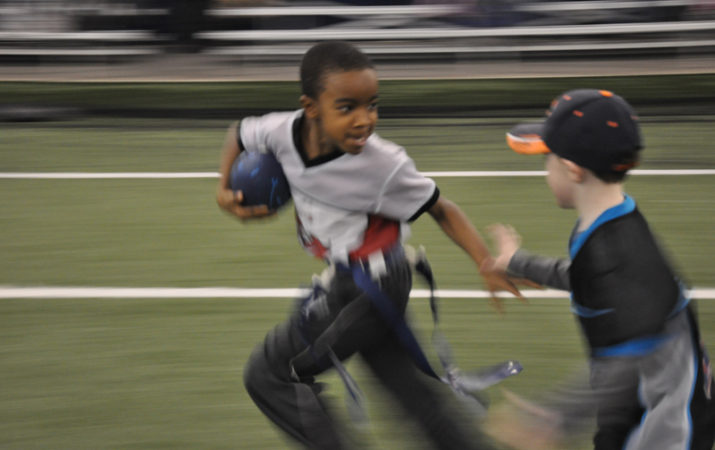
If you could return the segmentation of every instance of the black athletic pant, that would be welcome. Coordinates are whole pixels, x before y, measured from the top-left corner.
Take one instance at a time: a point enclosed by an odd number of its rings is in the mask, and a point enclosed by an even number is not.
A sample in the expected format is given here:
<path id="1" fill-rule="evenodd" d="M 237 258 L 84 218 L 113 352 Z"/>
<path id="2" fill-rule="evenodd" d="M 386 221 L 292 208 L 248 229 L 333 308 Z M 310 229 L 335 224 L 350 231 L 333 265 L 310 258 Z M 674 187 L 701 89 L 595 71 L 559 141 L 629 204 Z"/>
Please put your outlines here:
<path id="1" fill-rule="evenodd" d="M 291 436 L 309 448 L 334 450 L 348 447 L 320 396 L 320 384 L 314 382 L 313 377 L 332 367 L 327 356 L 328 346 L 342 361 L 357 352 L 370 369 L 408 414 L 414 418 L 437 448 L 448 449 L 493 448 L 476 429 L 477 423 L 464 423 L 466 417 L 455 417 L 444 403 L 455 400 L 443 384 L 417 370 L 410 357 L 373 307 L 370 300 L 354 283 L 350 272 L 338 270 L 324 299 L 312 306 L 308 322 L 303 322 L 299 310 L 292 314 L 287 321 L 275 327 L 256 348 L 244 370 L 244 383 L 249 394 L 265 415 Z M 405 311 L 411 286 L 411 270 L 402 255 L 388 261 L 387 274 L 380 279 L 381 289 L 390 297 L 398 311 Z M 307 351 L 307 341 L 314 343 Z"/>

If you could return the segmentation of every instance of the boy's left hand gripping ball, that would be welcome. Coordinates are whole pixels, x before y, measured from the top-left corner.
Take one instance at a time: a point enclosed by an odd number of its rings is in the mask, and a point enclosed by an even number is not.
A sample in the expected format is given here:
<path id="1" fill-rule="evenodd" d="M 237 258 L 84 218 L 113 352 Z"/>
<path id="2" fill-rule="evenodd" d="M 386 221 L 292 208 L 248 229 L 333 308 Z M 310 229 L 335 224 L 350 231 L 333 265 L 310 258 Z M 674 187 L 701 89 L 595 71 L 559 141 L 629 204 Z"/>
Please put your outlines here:
<path id="1" fill-rule="evenodd" d="M 243 200 L 242 205 L 248 206 L 267 205 L 270 210 L 277 210 L 291 199 L 291 195 L 289 185 L 281 166 L 272 153 L 264 153 L 243 151 L 233 163 L 230 173 L 230 186 L 233 191 L 243 191 Z"/>

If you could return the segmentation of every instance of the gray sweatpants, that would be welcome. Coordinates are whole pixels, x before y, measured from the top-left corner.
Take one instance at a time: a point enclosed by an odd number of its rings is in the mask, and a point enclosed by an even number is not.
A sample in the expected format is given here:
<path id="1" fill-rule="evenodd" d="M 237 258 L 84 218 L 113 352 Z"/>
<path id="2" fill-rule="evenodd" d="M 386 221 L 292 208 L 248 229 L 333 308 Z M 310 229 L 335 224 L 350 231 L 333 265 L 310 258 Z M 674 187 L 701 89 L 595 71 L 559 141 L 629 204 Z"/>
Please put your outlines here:
<path id="1" fill-rule="evenodd" d="M 630 431 L 623 449 L 628 450 L 681 450 L 690 449 L 711 450 L 715 436 L 715 403 L 711 398 L 707 399 L 707 391 L 712 397 L 712 380 L 703 378 L 703 349 L 697 337 L 697 323 L 689 310 L 684 310 L 667 323 L 665 333 L 672 337 L 656 351 L 635 360 L 633 369 L 636 373 L 638 390 L 636 396 L 643 408 L 636 427 Z"/>
<path id="2" fill-rule="evenodd" d="M 408 415 L 415 419 L 437 449 L 488 449 L 492 447 L 476 428 L 476 423 L 465 423 L 466 417 L 456 416 L 448 405 L 452 398 L 445 385 L 417 370 L 409 355 L 373 307 L 369 298 L 354 283 L 349 271 L 337 271 L 322 305 L 313 305 L 308 321 L 297 311 L 267 334 L 265 341 L 257 346 L 244 369 L 244 382 L 248 392 L 258 407 L 279 427 L 308 448 L 333 450 L 349 447 L 320 395 L 320 384 L 313 378 L 332 366 L 327 355 L 329 347 L 342 361 L 357 352 L 376 377 Z M 402 256 L 390 259 L 387 265 L 387 274 L 380 279 L 380 287 L 394 303 L 396 309 L 404 313 L 408 301 L 412 278 L 411 269 Z"/>
<path id="3" fill-rule="evenodd" d="M 670 338 L 655 351 L 644 356 L 595 358 L 590 360 L 590 373 L 579 382 L 569 383 L 547 395 L 543 405 L 559 414 L 563 421 L 562 425 L 567 432 L 571 429 L 577 430 L 596 414 L 597 431 L 594 437 L 594 449 L 602 450 L 711 450 L 715 439 L 715 401 L 712 397 L 714 388 L 712 378 L 708 376 L 707 359 L 700 341 L 696 321 L 692 312 L 686 309 L 668 322 L 665 332 Z M 585 381 L 588 376 L 590 383 Z"/>

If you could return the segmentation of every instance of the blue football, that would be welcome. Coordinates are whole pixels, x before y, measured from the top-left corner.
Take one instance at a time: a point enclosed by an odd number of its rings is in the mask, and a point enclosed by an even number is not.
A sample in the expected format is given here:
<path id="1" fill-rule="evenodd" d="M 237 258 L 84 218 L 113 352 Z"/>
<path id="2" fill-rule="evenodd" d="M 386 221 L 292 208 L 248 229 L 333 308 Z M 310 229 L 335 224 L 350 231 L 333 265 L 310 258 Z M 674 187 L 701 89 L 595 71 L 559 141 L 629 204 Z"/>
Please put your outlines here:
<path id="1" fill-rule="evenodd" d="M 233 163 L 230 173 L 230 188 L 235 191 L 242 191 L 244 199 L 242 204 L 247 206 L 262 205 L 267 205 L 270 210 L 276 210 L 288 202 L 291 198 L 289 185 L 281 166 L 272 153 L 264 153 L 243 151 Z"/>

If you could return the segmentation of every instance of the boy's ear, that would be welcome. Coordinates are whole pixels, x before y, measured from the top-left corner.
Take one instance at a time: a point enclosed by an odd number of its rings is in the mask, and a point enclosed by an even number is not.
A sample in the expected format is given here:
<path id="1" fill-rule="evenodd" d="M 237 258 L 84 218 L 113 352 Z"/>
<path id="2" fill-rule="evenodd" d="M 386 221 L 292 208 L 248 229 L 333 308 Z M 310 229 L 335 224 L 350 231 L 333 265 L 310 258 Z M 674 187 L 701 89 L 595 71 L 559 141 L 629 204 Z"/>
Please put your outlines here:
<path id="1" fill-rule="evenodd" d="M 585 169 L 582 167 L 571 161 L 566 159 L 561 159 L 567 169 L 568 177 L 574 182 L 579 183 L 583 181 L 585 173 Z"/>
<path id="2" fill-rule="evenodd" d="M 302 107 L 304 109 L 306 118 L 314 119 L 318 116 L 318 112 L 317 103 L 314 99 L 306 95 L 301 95 L 299 100 Z"/>

